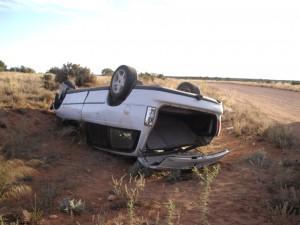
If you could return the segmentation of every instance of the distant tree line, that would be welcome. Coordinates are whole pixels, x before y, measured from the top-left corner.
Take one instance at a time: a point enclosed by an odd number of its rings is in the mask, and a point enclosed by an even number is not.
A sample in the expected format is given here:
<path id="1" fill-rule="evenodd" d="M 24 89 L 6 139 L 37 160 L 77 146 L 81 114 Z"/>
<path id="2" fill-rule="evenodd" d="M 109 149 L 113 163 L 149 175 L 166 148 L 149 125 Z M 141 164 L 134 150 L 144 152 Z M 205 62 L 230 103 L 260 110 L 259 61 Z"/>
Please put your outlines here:
<path id="1" fill-rule="evenodd" d="M 5 63 L 1 60 L 0 61 L 0 72 L 5 71 L 17 72 L 28 73 L 35 73 L 35 69 L 34 71 L 32 68 L 24 66 L 23 65 L 19 67 L 10 67 L 12 68 L 8 69 Z"/>
<path id="2" fill-rule="evenodd" d="M 89 68 L 81 66 L 80 64 L 67 63 L 59 67 L 53 67 L 49 69 L 43 77 L 44 84 L 45 88 L 52 89 L 56 88 L 55 82 L 59 83 L 63 82 L 67 80 L 73 80 L 77 86 L 88 86 L 88 85 L 96 82 L 96 77 Z M 17 67 L 12 67 L 8 69 L 5 63 L 0 60 L 0 71 L 7 71 L 27 73 L 35 73 L 35 71 L 31 68 L 23 66 Z M 165 79 L 164 75 L 160 74 L 144 72 L 145 73 L 139 73 L 139 76 L 143 79 L 152 81 L 156 78 Z M 105 68 L 101 71 L 101 75 L 106 76 L 112 76 L 115 71 L 110 68 Z"/>
<path id="3" fill-rule="evenodd" d="M 35 73 L 35 70 L 29 67 L 26 67 L 22 65 L 23 66 L 17 67 L 12 67 L 7 71 L 15 72 L 30 73 Z"/>
<path id="4" fill-rule="evenodd" d="M 227 81 L 232 81 L 251 82 L 258 82 L 267 83 L 275 83 L 280 82 L 289 83 L 293 85 L 299 85 L 300 83 L 300 81 L 290 80 L 280 80 L 262 79 L 244 78 L 239 78 L 217 77 L 199 76 L 168 76 L 168 78 L 184 79 L 199 80 L 208 80 Z"/>
<path id="5" fill-rule="evenodd" d="M 152 73 L 146 72 L 142 72 L 138 74 L 139 76 L 140 77 L 144 79 L 153 81 L 156 78 L 165 79 L 165 76 L 162 74 Z M 112 76 L 114 72 L 113 70 L 109 68 L 106 68 L 102 70 L 101 75 L 106 76 Z"/>
<path id="6" fill-rule="evenodd" d="M 139 73 L 139 77 L 145 80 L 155 81 L 154 80 L 155 78 L 164 79 L 165 79 L 165 76 L 163 74 L 151 73 L 145 72 L 141 72 L 143 73 Z"/>

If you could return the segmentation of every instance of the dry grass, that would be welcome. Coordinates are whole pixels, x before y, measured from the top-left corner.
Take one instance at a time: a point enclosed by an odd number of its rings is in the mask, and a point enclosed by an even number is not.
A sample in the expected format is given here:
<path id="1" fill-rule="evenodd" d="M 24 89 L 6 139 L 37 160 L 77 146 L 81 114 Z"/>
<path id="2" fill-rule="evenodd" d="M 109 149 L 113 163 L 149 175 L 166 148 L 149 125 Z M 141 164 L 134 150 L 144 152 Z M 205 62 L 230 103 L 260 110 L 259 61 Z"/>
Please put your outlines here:
<path id="1" fill-rule="evenodd" d="M 50 103 L 52 102 L 53 96 L 53 92 L 43 88 L 42 76 L 39 74 L 31 74 L 11 72 L 0 72 L 0 108 L 43 108 L 41 109 L 49 108 Z"/>
<path id="2" fill-rule="evenodd" d="M 14 198 L 18 198 L 28 194 L 31 193 L 31 188 L 28 186 L 19 182 L 19 180 L 28 176 L 30 176 L 36 173 L 36 171 L 32 168 L 27 166 L 20 160 L 10 160 L 6 161 L 2 159 L 0 159 L 0 201 L 6 199 Z"/>
<path id="3" fill-rule="evenodd" d="M 266 131 L 266 136 L 268 140 L 279 148 L 284 149 L 289 148 L 287 149 L 291 148 L 296 145 L 295 141 L 296 137 L 295 138 L 292 129 L 286 125 L 282 124 L 274 124 L 270 126 L 269 126 L 267 130 Z"/>
<path id="4" fill-rule="evenodd" d="M 273 224 L 283 225 L 287 225 L 300 224 L 296 222 L 299 222 L 300 210 L 300 173 L 299 175 L 300 165 L 297 160 L 285 160 L 276 164 L 270 168 L 274 175 L 273 178 L 273 183 L 269 184 L 268 189 L 270 193 L 270 199 L 267 204 L 267 207 L 271 217 Z"/>
<path id="5" fill-rule="evenodd" d="M 268 119 L 266 115 L 262 113 L 259 109 L 249 104 L 244 102 L 240 102 L 236 100 L 235 96 L 233 96 L 231 92 L 226 91 L 222 91 L 216 88 L 208 87 L 205 84 L 201 83 L 203 92 L 207 95 L 222 101 L 224 109 L 223 121 L 231 121 L 234 131 L 237 136 L 248 137 L 258 136 L 262 136 L 272 123 L 271 119 Z"/>

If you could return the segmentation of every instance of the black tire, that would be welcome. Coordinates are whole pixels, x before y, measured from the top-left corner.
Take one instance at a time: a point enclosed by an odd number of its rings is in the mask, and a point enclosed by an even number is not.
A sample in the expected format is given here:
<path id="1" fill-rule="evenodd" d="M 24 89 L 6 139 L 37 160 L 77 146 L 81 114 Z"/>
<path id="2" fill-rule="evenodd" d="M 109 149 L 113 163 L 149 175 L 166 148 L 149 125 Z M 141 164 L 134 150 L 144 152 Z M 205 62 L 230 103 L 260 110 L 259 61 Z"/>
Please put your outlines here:
<path id="1" fill-rule="evenodd" d="M 137 81 L 137 73 L 135 69 L 131 67 L 124 65 L 122 65 L 114 72 L 112 77 L 111 80 L 109 91 L 108 101 L 109 105 L 114 106 L 116 106 L 120 104 L 125 100 L 132 90 L 136 85 Z"/>
<path id="2" fill-rule="evenodd" d="M 200 95 L 201 93 L 199 88 L 195 85 L 189 82 L 183 82 L 177 87 L 177 91 L 178 90 L 186 92 L 192 93 Z"/>

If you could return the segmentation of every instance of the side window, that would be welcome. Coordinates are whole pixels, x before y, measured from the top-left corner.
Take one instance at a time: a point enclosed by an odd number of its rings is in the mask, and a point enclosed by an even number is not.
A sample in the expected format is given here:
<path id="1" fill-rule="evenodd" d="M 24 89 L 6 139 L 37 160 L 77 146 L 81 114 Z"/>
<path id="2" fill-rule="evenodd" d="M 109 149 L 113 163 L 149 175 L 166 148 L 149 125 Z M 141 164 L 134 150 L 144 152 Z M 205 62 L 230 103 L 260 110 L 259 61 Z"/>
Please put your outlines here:
<path id="1" fill-rule="evenodd" d="M 140 131 L 118 128 L 111 127 L 90 123 L 88 123 L 87 126 L 88 142 L 97 147 L 105 149 L 118 151 L 131 152 L 135 150 L 140 135 Z"/>
<path id="2" fill-rule="evenodd" d="M 87 123 L 87 139 L 89 143 L 98 147 L 108 149 L 109 147 L 109 143 L 107 131 L 107 127 L 105 126 L 92 123 Z"/>
<path id="3" fill-rule="evenodd" d="M 110 132 L 110 140 L 111 148 L 114 149 L 130 150 L 135 148 L 136 145 L 138 140 L 138 134 L 139 132 L 131 130 L 127 130 L 115 128 L 109 128 Z"/>

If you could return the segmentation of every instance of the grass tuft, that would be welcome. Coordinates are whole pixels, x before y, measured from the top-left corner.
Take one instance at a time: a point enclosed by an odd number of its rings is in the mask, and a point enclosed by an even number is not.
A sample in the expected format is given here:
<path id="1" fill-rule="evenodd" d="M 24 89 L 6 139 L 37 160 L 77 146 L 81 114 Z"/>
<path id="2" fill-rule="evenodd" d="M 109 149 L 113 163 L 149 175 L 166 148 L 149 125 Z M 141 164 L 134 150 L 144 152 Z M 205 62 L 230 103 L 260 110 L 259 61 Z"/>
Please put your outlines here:
<path id="1" fill-rule="evenodd" d="M 31 193 L 31 188 L 27 185 L 20 183 L 19 181 L 24 178 L 32 175 L 36 173 L 36 171 L 32 168 L 27 166 L 20 160 L 13 160 L 5 161 L 1 159 L 0 160 L 0 201 L 6 199 L 15 198 L 19 198 L 30 193 Z"/>
<path id="2" fill-rule="evenodd" d="M 295 144 L 295 138 L 293 134 L 293 132 L 291 128 L 285 125 L 281 124 L 274 124 L 267 129 L 265 133 L 267 140 L 272 143 L 279 148 L 284 149 L 288 149 L 292 148 Z"/>
<path id="3" fill-rule="evenodd" d="M 258 151 L 247 158 L 247 160 L 251 166 L 263 169 L 269 168 L 271 164 L 271 162 L 266 156 L 266 152 L 262 150 L 260 150 Z"/>
<path id="4" fill-rule="evenodd" d="M 195 167 L 193 170 L 193 172 L 199 180 L 200 182 L 200 187 L 204 187 L 204 190 L 201 189 L 203 188 L 199 188 L 198 200 L 197 204 L 200 211 L 200 224 L 207 225 L 209 225 L 208 216 L 209 210 L 208 208 L 209 196 L 211 188 L 211 184 L 219 173 L 220 169 L 220 165 L 219 164 L 210 168 L 206 167 L 204 167 L 202 171 L 198 169 Z"/>

